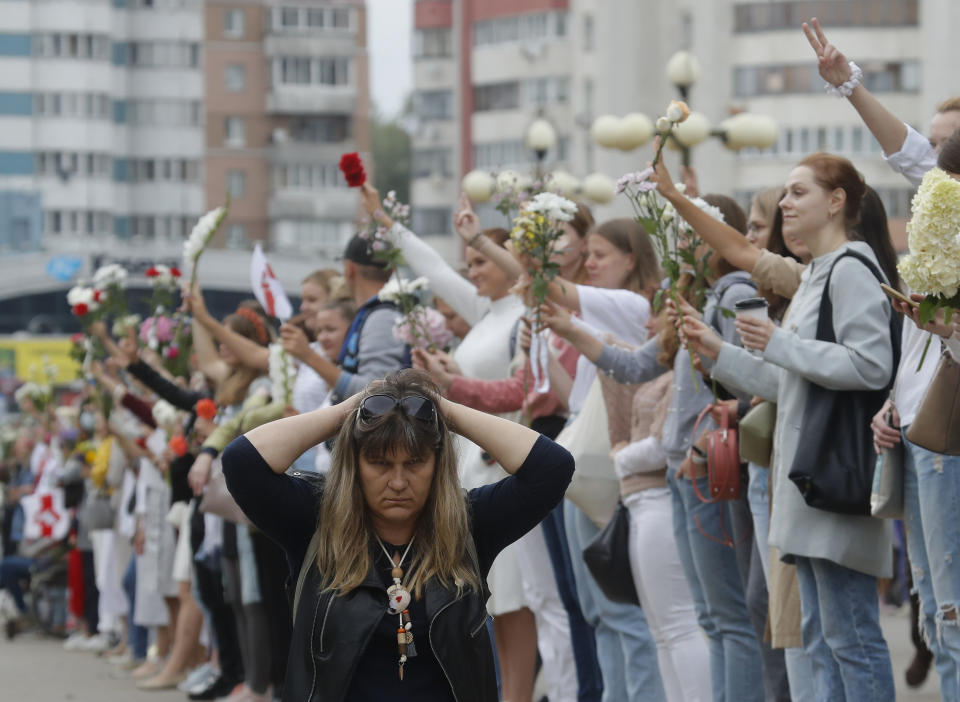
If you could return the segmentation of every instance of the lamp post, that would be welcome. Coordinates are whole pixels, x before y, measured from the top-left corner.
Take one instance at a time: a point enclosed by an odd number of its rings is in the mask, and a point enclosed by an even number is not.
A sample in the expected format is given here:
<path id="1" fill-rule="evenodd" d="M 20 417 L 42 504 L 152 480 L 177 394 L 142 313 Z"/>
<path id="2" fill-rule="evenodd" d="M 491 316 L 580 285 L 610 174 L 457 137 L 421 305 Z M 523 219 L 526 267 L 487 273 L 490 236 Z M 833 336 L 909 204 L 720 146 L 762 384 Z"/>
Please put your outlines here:
<path id="1" fill-rule="evenodd" d="M 699 77 L 700 71 L 699 62 L 689 51 L 679 50 L 668 61 L 666 67 L 666 74 L 668 79 L 676 88 L 684 101 L 688 101 L 690 89 Z M 682 162 L 685 167 L 689 167 L 691 161 L 690 146 L 678 141 L 682 154 Z"/>
<path id="2" fill-rule="evenodd" d="M 543 162 L 549 150 L 556 145 L 556 132 L 551 123 L 542 117 L 539 117 L 530 124 L 526 131 L 524 141 L 527 148 L 533 151 L 536 157 L 536 176 L 539 181 L 543 173 Z"/>

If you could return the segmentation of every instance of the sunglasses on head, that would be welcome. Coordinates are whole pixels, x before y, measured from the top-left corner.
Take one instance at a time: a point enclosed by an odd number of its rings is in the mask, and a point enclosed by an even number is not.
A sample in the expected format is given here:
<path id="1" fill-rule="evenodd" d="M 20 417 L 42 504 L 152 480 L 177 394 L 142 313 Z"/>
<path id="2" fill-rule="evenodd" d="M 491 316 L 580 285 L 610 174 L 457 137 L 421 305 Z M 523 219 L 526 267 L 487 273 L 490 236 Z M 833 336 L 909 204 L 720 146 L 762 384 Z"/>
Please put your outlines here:
<path id="1" fill-rule="evenodd" d="M 375 417 L 384 415 L 398 407 L 409 417 L 439 427 L 436 407 L 431 399 L 418 395 L 410 395 L 400 398 L 383 394 L 376 394 L 366 397 L 360 404 L 358 414 L 360 420 L 367 421 Z"/>

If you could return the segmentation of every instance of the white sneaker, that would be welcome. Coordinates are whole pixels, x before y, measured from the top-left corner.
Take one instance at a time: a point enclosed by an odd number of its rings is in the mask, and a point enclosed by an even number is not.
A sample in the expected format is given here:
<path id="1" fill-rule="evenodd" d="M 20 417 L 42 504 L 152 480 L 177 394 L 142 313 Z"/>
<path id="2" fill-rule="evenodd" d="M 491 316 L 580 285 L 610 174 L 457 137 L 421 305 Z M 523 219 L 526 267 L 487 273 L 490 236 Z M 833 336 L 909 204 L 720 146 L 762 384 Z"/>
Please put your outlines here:
<path id="1" fill-rule="evenodd" d="M 19 617 L 20 613 L 12 596 L 7 590 L 0 590 L 0 622 L 6 623 L 6 621 L 15 619 Z"/>
<path id="2" fill-rule="evenodd" d="M 87 640 L 93 637 L 87 637 L 82 631 L 76 631 L 65 640 L 63 646 L 66 651 L 73 651 L 82 650 L 82 647 Z"/>
<path id="3" fill-rule="evenodd" d="M 98 653 L 108 650 L 111 646 L 109 635 L 100 633 L 87 639 L 78 645 L 78 649 L 84 651 Z"/>
<path id="4" fill-rule="evenodd" d="M 187 693 L 202 683 L 206 687 L 209 682 L 219 675 L 212 665 L 209 661 L 194 669 L 178 686 L 179 691 Z"/>

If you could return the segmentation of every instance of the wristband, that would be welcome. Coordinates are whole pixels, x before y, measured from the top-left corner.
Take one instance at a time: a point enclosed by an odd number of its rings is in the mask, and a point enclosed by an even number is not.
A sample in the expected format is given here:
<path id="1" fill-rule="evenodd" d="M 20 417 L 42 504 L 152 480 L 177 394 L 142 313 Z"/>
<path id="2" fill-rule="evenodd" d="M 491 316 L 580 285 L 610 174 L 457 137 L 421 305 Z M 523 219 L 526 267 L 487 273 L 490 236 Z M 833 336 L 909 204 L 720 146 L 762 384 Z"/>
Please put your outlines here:
<path id="1" fill-rule="evenodd" d="M 484 235 L 482 230 L 475 233 L 467 243 L 466 246 L 470 248 L 476 248 L 475 243 Z"/>
<path id="2" fill-rule="evenodd" d="M 850 78 L 845 82 L 838 86 L 827 84 L 825 90 L 827 94 L 837 97 L 850 97 L 855 88 L 860 84 L 863 77 L 863 72 L 855 62 L 849 60 L 849 65 L 851 73 Z"/>

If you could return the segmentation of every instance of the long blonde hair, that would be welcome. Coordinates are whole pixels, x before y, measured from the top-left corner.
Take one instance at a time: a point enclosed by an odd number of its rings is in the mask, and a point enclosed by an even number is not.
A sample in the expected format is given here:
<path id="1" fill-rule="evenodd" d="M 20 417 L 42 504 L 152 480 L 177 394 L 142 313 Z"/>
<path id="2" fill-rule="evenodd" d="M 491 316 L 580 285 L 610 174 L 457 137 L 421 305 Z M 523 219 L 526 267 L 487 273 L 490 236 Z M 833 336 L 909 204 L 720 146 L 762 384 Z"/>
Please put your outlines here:
<path id="1" fill-rule="evenodd" d="M 434 473 L 428 496 L 415 528 L 405 586 L 419 599 L 426 583 L 433 578 L 446 587 L 481 589 L 479 579 L 468 554 L 468 539 L 472 539 L 467 501 L 458 481 L 456 456 L 451 434 L 438 408 L 438 426 L 427 425 L 397 408 L 385 414 L 358 423 L 356 410 L 346 419 L 338 435 L 322 499 L 317 529 L 322 535 L 316 561 L 326 589 L 344 594 L 358 587 L 366 578 L 372 562 L 371 544 L 375 536 L 370 511 L 364 497 L 359 468 L 359 457 L 380 458 L 405 450 L 412 458 L 423 458 L 433 450 L 435 458 Z M 424 372 L 406 369 L 369 384 L 363 395 L 386 394 L 399 399 L 413 394 L 428 397 L 439 408 L 440 391 Z"/>

